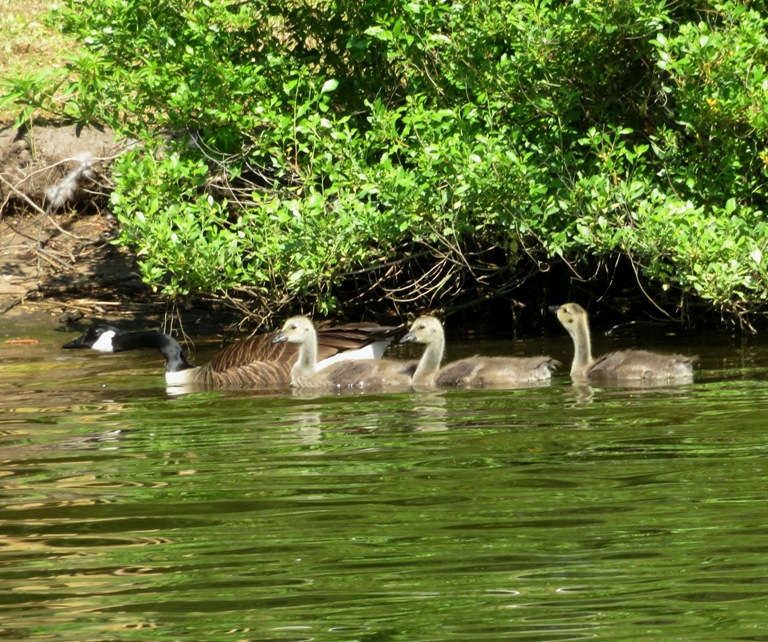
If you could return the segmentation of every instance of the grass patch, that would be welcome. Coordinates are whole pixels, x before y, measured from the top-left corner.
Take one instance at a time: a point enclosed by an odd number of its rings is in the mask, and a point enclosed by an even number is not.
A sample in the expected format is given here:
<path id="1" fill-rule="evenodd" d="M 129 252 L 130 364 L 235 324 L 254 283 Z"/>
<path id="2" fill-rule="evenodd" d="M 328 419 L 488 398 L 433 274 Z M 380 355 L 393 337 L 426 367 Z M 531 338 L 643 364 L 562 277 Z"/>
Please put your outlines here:
<path id="1" fill-rule="evenodd" d="M 8 78 L 60 67 L 65 65 L 68 55 L 78 47 L 75 42 L 45 24 L 45 17 L 52 5 L 47 0 L 0 0 L 0 81 Z M 0 129 L 12 124 L 17 115 L 14 106 L 9 106 L 0 110 Z M 4 91 L 0 85 L 0 95 Z"/>

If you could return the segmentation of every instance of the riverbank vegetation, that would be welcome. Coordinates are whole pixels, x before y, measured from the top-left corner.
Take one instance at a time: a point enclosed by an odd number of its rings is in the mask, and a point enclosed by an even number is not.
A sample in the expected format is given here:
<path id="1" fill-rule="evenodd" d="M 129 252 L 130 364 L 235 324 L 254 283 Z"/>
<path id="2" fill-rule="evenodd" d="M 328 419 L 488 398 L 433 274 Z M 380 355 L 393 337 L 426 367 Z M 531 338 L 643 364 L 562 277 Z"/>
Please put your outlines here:
<path id="1" fill-rule="evenodd" d="M 172 297 L 214 292 L 263 315 L 302 306 L 326 314 L 342 306 L 388 304 L 406 310 L 466 308 L 495 297 L 532 302 L 540 295 L 528 286 L 568 289 L 550 281 L 550 270 L 597 296 L 621 273 L 623 294 L 631 290 L 674 318 L 684 319 L 695 304 L 748 326 L 763 312 L 768 294 L 768 225 L 765 220 L 768 168 L 768 10 L 753 2 L 527 1 L 338 0 L 286 1 L 64 0 L 51 16 L 57 26 L 83 45 L 68 67 L 24 74 L 5 85 L 5 104 L 15 103 L 27 124 L 42 110 L 80 122 L 98 121 L 142 142 L 114 162 L 111 208 L 121 223 L 119 242 L 136 250 L 145 282 Z"/>

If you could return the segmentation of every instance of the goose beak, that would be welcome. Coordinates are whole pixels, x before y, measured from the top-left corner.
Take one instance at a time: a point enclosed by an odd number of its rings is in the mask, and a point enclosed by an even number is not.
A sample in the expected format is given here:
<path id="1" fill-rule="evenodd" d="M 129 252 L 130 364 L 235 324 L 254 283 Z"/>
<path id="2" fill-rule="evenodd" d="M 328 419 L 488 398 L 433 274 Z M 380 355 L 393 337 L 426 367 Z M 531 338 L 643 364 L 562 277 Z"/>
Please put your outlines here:
<path id="1" fill-rule="evenodd" d="M 85 335 L 81 335 L 75 339 L 63 345 L 61 349 L 85 348 L 91 347 L 84 342 Z"/>
<path id="2" fill-rule="evenodd" d="M 399 343 L 404 343 L 411 342 L 415 341 L 416 337 L 415 336 L 412 332 L 408 332 L 400 339 Z"/>
<path id="3" fill-rule="evenodd" d="M 285 332 L 281 331 L 274 336 L 272 340 L 272 343 L 278 343 L 287 341 L 287 336 Z"/>
<path id="4" fill-rule="evenodd" d="M 548 307 L 549 311 L 555 314 L 557 313 L 560 307 L 559 305 L 552 305 Z"/>

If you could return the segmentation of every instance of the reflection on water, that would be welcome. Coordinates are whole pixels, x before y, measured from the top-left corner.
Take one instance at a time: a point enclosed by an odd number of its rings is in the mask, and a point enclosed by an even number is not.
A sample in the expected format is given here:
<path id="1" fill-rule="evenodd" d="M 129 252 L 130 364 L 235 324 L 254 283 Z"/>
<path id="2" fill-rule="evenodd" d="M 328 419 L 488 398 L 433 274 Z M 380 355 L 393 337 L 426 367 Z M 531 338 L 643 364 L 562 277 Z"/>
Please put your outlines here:
<path id="1" fill-rule="evenodd" d="M 5 352 L 0 373 L 0 450 L 2 599 L 0 637 L 7 639 L 120 640 L 695 640 L 768 639 L 764 563 L 768 542 L 764 514 L 768 471 L 766 353 L 761 344 L 727 346 L 704 355 L 695 385 L 664 389 L 581 389 L 559 375 L 550 387 L 515 390 L 405 392 L 393 394 L 305 396 L 232 392 L 168 396 L 158 365 L 142 356 L 63 359 L 54 340 L 27 351 Z"/>

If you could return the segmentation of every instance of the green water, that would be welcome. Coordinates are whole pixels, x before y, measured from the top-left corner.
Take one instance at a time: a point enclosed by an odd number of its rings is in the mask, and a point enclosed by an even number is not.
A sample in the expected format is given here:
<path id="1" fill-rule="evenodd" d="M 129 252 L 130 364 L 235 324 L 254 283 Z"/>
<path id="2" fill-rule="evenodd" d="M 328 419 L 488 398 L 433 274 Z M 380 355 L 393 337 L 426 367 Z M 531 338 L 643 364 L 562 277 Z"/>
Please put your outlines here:
<path id="1" fill-rule="evenodd" d="M 760 339 L 737 341 L 715 337 L 690 339 L 703 358 L 694 386 L 647 390 L 578 390 L 560 375 L 551 387 L 521 390 L 306 397 L 227 392 L 169 396 L 164 388 L 157 358 L 149 354 L 101 355 L 57 349 L 71 335 L 49 332 L 34 346 L 0 345 L 0 640 L 285 640 L 396 641 L 457 640 L 768 640 L 768 525 L 766 499 L 768 484 L 768 353 Z M 517 341 L 495 347 L 497 353 L 537 353 L 536 341 Z M 546 343 L 549 353 L 567 357 L 568 344 L 558 336 Z"/>

